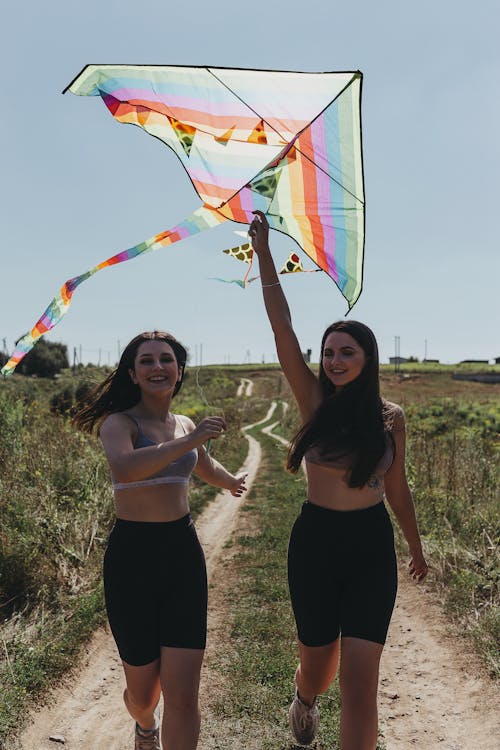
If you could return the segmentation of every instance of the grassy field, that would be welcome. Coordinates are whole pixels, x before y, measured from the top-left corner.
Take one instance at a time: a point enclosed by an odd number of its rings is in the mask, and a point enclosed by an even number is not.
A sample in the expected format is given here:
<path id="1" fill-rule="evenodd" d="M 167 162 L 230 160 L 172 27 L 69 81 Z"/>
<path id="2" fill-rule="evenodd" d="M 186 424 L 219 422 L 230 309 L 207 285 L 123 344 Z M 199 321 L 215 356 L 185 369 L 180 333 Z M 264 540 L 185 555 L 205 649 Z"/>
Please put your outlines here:
<path id="1" fill-rule="evenodd" d="M 86 370 L 74 376 L 69 372 L 54 381 L 16 376 L 0 383 L 0 591 L 0 686 L 0 746 L 11 730 L 21 726 L 29 702 L 37 698 L 59 675 L 72 666 L 82 645 L 105 619 L 101 575 L 101 563 L 107 537 L 114 518 L 112 493 L 107 464 L 98 439 L 78 432 L 69 424 L 69 416 L 78 392 L 103 377 L 103 371 Z M 175 400 L 175 410 L 190 415 L 196 422 L 207 413 L 225 413 L 229 429 L 212 447 L 212 454 L 234 471 L 242 464 L 248 445 L 240 431 L 241 410 L 234 405 L 239 376 L 214 369 L 208 375 L 189 373 L 183 388 Z M 192 511 L 195 517 L 217 491 L 195 480 L 191 492 Z"/>
<path id="2" fill-rule="evenodd" d="M 0 611 L 2 615 L 0 661 L 0 745 L 9 730 L 21 724 L 28 704 L 74 662 L 79 648 L 103 619 L 101 561 L 107 535 L 113 519 L 113 506 L 107 466 L 97 439 L 75 432 L 67 418 L 77 396 L 104 372 L 87 368 L 52 381 L 15 377 L 0 383 Z M 500 413 L 498 386 L 452 380 L 449 368 L 434 372 L 382 373 L 383 394 L 404 406 L 408 424 L 408 469 L 427 553 L 433 567 L 430 581 L 458 632 L 464 632 L 482 658 L 491 675 L 498 675 L 499 667 L 495 647 L 500 635 L 498 600 L 498 464 Z M 234 541 L 235 581 L 228 594 L 231 611 L 231 665 L 224 664 L 233 686 L 219 707 L 222 715 L 250 723 L 253 716 L 273 716 L 264 748 L 291 750 L 278 744 L 286 731 L 286 710 L 295 660 L 294 633 L 285 581 L 285 551 L 290 527 L 305 494 L 303 479 L 284 473 L 284 451 L 264 437 L 264 462 L 246 508 L 253 532 Z M 190 371 L 174 406 L 197 421 L 206 414 L 225 414 L 229 430 L 212 448 L 214 455 L 232 470 L 239 468 L 247 449 L 239 428 L 264 416 L 272 399 L 293 400 L 277 367 L 244 366 L 238 367 L 206 367 Z M 322 741 L 335 748 L 338 698 L 335 688 L 323 700 Z M 213 496 L 214 490 L 194 481 L 190 496 L 195 516 Z M 279 429 L 288 438 L 297 426 L 297 413 L 292 404 Z M 235 399 L 240 376 L 254 381 L 254 394 L 248 399 Z"/>

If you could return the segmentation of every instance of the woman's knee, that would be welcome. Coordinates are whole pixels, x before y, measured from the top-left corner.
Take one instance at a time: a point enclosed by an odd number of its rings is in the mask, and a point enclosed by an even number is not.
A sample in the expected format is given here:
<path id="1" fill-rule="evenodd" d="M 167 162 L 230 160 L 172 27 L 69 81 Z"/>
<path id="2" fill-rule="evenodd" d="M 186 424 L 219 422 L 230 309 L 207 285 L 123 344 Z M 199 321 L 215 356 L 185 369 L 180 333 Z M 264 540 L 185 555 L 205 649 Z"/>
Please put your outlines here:
<path id="1" fill-rule="evenodd" d="M 124 691 L 123 698 L 126 705 L 131 707 L 137 711 L 143 712 L 155 709 L 158 699 L 157 690 L 135 691 L 128 686 Z"/>
<path id="2" fill-rule="evenodd" d="M 198 709 L 198 690 L 191 690 L 167 689 L 163 691 L 165 711 L 171 710 L 177 712 L 190 713 Z"/>
<path id="3" fill-rule="evenodd" d="M 300 659 L 299 672 L 299 682 L 305 682 L 313 690 L 315 694 L 320 694 L 327 691 L 336 675 L 339 657 L 339 643 L 338 639 L 332 643 L 322 647 L 307 647 L 299 642 Z"/>

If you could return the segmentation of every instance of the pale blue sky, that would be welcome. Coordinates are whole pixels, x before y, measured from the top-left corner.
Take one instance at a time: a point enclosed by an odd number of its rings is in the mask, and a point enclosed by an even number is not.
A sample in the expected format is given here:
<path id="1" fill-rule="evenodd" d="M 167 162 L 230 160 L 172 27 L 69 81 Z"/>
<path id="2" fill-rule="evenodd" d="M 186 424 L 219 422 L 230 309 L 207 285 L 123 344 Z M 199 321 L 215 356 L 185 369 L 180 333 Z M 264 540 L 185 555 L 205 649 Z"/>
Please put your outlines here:
<path id="1" fill-rule="evenodd" d="M 402 356 L 425 356 L 446 362 L 499 356 L 498 323 L 498 231 L 500 99 L 499 7 L 496 0 L 462 4 L 449 0 L 359 2 L 350 4 L 323 0 L 253 3 L 158 2 L 48 0 L 44 4 L 33 1 L 9 4 L 2 11 L 0 62 L 2 99 L 0 125 L 1 170 L 0 203 L 2 278 L 0 302 L 0 349 L 4 337 L 10 352 L 16 338 L 31 328 L 64 281 L 116 253 L 180 222 L 201 203 L 174 154 L 138 129 L 116 124 L 99 99 L 60 93 L 87 63 L 153 63 L 323 71 L 360 69 L 364 72 L 363 129 L 367 214 L 364 290 L 350 317 L 367 322 L 376 332 L 383 362 L 394 352 L 394 335 L 400 336 Z M 241 226 L 228 224 L 96 275 L 78 289 L 68 314 L 48 337 L 82 351 L 84 360 L 116 361 L 117 349 L 139 331 L 154 328 L 171 329 L 191 350 L 193 364 L 203 344 L 203 362 L 274 361 L 274 343 L 263 309 L 258 282 L 245 289 L 208 280 L 210 276 L 241 277 L 246 268 L 220 252 L 240 240 L 232 232 Z M 283 282 L 301 345 L 312 349 L 316 361 L 323 328 L 346 313 L 346 303 L 335 286 L 323 273 L 285 277 Z M 279 263 L 295 245 L 279 235 L 271 236 L 273 255 Z"/>

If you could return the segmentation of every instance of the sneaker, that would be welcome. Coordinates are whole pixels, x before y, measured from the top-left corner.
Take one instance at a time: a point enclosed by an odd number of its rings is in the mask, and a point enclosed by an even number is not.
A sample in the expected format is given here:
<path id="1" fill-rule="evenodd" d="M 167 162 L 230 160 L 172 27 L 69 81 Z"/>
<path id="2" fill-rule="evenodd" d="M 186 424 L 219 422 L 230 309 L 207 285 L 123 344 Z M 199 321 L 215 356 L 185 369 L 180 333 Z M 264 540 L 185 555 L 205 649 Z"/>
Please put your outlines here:
<path id="1" fill-rule="evenodd" d="M 311 706 L 306 703 L 300 698 L 296 685 L 295 687 L 295 696 L 289 710 L 289 721 L 292 733 L 298 744 L 303 745 L 308 745 L 312 743 L 316 735 L 319 721 L 319 712 L 317 707 L 315 698 Z"/>
<path id="2" fill-rule="evenodd" d="M 161 750 L 160 741 L 160 731 L 159 727 L 151 730 L 143 730 L 136 722 L 135 731 L 135 750 Z"/>

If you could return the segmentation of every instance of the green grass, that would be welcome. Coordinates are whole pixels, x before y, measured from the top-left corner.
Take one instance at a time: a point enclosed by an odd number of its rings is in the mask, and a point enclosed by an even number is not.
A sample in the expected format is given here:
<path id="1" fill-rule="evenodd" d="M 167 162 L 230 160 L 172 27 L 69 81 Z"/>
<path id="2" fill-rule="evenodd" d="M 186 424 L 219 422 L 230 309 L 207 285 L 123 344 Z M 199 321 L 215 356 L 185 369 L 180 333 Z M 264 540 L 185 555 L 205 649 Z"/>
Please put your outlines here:
<path id="1" fill-rule="evenodd" d="M 3 633 L 2 640 L 4 663 L 0 679 L 2 686 L 0 706 L 0 749 L 7 746 L 3 743 L 21 728 L 26 721 L 26 707 L 38 698 L 46 698 L 46 689 L 61 676 L 73 668 L 83 643 L 89 640 L 96 629 L 105 622 L 104 606 L 102 586 L 98 585 L 95 590 L 78 596 L 68 602 L 66 610 L 55 613 L 45 613 L 45 617 L 31 618 L 29 639 L 26 633 L 26 623 L 21 620 L 10 624 L 10 637 Z"/>
<path id="2" fill-rule="evenodd" d="M 480 363 L 469 362 L 450 364 L 430 362 L 406 362 L 399 365 L 399 372 L 402 374 L 409 373 L 432 374 L 445 374 L 450 375 L 455 372 L 460 373 L 495 373 L 500 374 L 500 365 L 496 364 Z M 381 364 L 381 372 L 386 373 L 395 372 L 395 365 L 391 364 Z"/>

